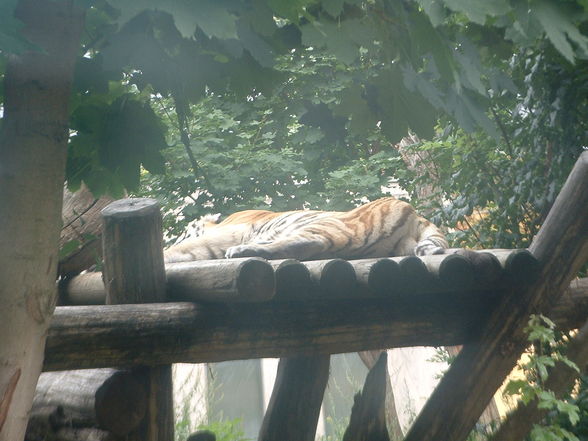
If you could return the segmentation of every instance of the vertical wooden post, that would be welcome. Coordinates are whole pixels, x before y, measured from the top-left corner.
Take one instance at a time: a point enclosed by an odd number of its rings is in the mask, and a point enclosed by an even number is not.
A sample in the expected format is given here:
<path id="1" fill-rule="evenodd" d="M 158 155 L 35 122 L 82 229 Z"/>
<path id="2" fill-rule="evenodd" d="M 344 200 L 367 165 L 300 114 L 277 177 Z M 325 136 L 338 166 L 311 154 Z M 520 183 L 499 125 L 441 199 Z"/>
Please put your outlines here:
<path id="1" fill-rule="evenodd" d="M 280 359 L 276 379 L 268 407 L 259 434 L 258 441 L 314 441 L 323 396 L 329 375 L 330 354 L 315 355 L 317 356 L 284 358 Z"/>
<path id="2" fill-rule="evenodd" d="M 103 276 L 107 294 L 106 304 L 152 303 L 165 301 L 165 292 L 166 280 L 163 256 L 162 231 L 162 220 L 158 203 L 152 199 L 125 199 L 114 202 L 102 210 L 103 222 L 103 247 L 104 265 Z M 148 393 L 148 407 L 146 416 L 136 432 L 129 435 L 128 441 L 172 441 L 174 437 L 171 365 L 163 366 L 138 368 L 133 371 L 144 384 Z"/>

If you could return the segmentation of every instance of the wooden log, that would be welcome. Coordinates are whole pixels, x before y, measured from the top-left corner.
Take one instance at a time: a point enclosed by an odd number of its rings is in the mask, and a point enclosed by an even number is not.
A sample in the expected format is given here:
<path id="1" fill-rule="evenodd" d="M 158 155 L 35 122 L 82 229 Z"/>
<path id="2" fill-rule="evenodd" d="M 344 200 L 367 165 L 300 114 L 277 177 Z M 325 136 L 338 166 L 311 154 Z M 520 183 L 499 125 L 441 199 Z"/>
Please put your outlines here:
<path id="1" fill-rule="evenodd" d="M 554 305 L 577 272 L 588 259 L 588 156 L 588 152 L 584 152 L 578 160 L 543 225 L 531 245 L 530 252 L 540 262 L 538 279 L 526 285 L 524 281 L 533 280 L 536 268 L 528 255 L 520 254 L 506 263 L 512 270 L 513 281 L 520 277 L 516 271 L 520 271 L 525 275 L 519 279 L 522 283 L 511 284 L 510 291 L 492 312 L 476 343 L 465 345 L 418 416 L 406 437 L 406 441 L 465 440 L 492 396 L 516 363 L 527 344 L 524 330 L 529 314 L 548 311 Z"/>
<path id="2" fill-rule="evenodd" d="M 307 357 L 282 358 L 279 363 L 276 379 L 268 407 L 262 423 L 258 439 L 260 441 L 281 441 L 285 440 L 314 441 L 324 391 L 328 381 L 330 354 Z"/>
<path id="3" fill-rule="evenodd" d="M 418 296 L 407 294 L 400 300 L 385 298 L 333 300 L 316 300 L 301 302 L 273 302 L 231 305 L 179 303 L 130 305 L 57 307 L 49 331 L 45 355 L 45 370 L 51 370 L 184 362 L 198 363 L 239 359 L 337 353 L 396 347 L 421 346 L 451 346 L 474 341 L 487 316 L 500 299 L 487 292 L 473 292 L 461 299 L 436 297 L 424 304 Z M 549 315 L 562 329 L 572 329 L 581 326 L 588 316 L 588 279 L 572 282 L 569 292 Z"/>
<path id="4" fill-rule="evenodd" d="M 453 254 L 449 255 L 438 255 L 420 256 L 428 271 L 439 282 L 441 289 L 456 291 L 465 291 L 471 289 L 474 285 L 475 280 L 474 267 L 468 258 L 458 254 Z"/>
<path id="5" fill-rule="evenodd" d="M 385 388 L 386 388 L 385 409 L 386 414 L 385 419 L 388 432 L 392 440 L 403 440 L 403 432 L 398 417 L 398 412 L 396 406 L 396 401 L 391 383 L 390 375 L 387 374 Z M 361 359 L 369 370 L 373 369 L 383 352 L 387 352 L 384 350 L 378 350 L 376 351 L 362 351 L 358 353 Z"/>
<path id="6" fill-rule="evenodd" d="M 350 261 L 356 273 L 358 285 L 360 290 L 377 296 L 387 296 L 391 291 L 391 287 L 398 285 L 400 278 L 400 268 L 398 262 L 392 259 L 383 258 L 381 259 L 369 259 Z"/>
<path id="7" fill-rule="evenodd" d="M 136 428 L 145 414 L 147 403 L 145 390 L 132 374 L 127 371 L 121 371 L 107 368 L 76 371 L 66 371 L 43 373 L 38 381 L 27 430 L 27 439 L 34 439 L 38 434 L 47 429 L 46 438 L 50 432 L 56 438 L 66 436 L 57 434 L 65 428 L 100 428 L 119 436 L 124 436 Z"/>
<path id="8" fill-rule="evenodd" d="M 212 432 L 208 430 L 201 430 L 194 433 L 190 434 L 186 441 L 216 441 L 216 435 Z"/>
<path id="9" fill-rule="evenodd" d="M 516 250 L 489 250 L 485 253 L 459 249 L 447 250 L 449 254 L 432 256 L 356 260 L 347 262 L 337 259 L 301 263 L 292 259 L 267 262 L 259 258 L 201 261 L 167 264 L 168 296 L 174 300 L 231 302 L 240 301 L 263 301 L 271 298 L 275 287 L 280 299 L 300 299 L 321 297 L 340 298 L 395 295 L 402 291 L 409 291 L 414 294 L 490 289 L 496 289 L 505 274 L 518 274 L 521 278 L 524 271 L 537 266 L 536 262 L 529 253 Z M 105 293 L 101 273 L 86 273 L 60 283 L 61 298 L 65 304 L 100 304 L 104 302 Z M 513 265 L 523 268 L 517 273 Z M 270 266 L 275 270 L 275 279 L 271 271 Z"/>
<path id="10" fill-rule="evenodd" d="M 94 305 L 105 304 L 106 298 L 106 293 L 101 272 L 91 272 L 64 279 L 59 282 L 59 296 L 61 305 Z"/>
<path id="11" fill-rule="evenodd" d="M 166 272 L 168 284 L 167 291 L 170 299 L 182 301 L 251 302 L 270 300 L 274 296 L 276 283 L 272 266 L 262 258 L 243 258 L 239 259 L 215 260 L 187 262 L 168 264 Z"/>
<path id="12" fill-rule="evenodd" d="M 507 417 L 496 432 L 492 435 L 492 441 L 506 441 L 524 439 L 532 428 L 534 424 L 538 424 L 547 415 L 548 410 L 538 408 L 537 400 L 534 400 L 527 404 L 518 403 L 518 407 L 511 413 Z M 542 386 L 543 389 L 553 391 L 558 398 L 562 398 L 572 390 L 580 373 L 579 373 L 562 362 L 558 362 L 553 369 L 550 370 L 549 376 Z M 586 322 L 574 337 L 569 344 L 566 351 L 566 356 L 578 366 L 582 371 L 588 363 L 588 322 Z"/>
<path id="13" fill-rule="evenodd" d="M 571 281 L 569 288 L 563 296 L 559 299 L 557 303 L 549 312 L 547 316 L 553 319 L 561 330 L 579 328 L 586 318 L 588 309 L 588 278 L 582 278 Z"/>
<path id="14" fill-rule="evenodd" d="M 398 263 L 400 268 L 401 277 L 398 285 L 391 287 L 391 294 L 396 295 L 400 292 L 404 292 L 406 291 L 416 293 L 429 292 L 435 289 L 435 284 L 434 277 L 430 274 L 428 269 L 423 260 L 416 256 L 407 256 L 399 259 Z"/>
<path id="15" fill-rule="evenodd" d="M 159 302 L 166 301 L 166 276 L 163 257 L 162 230 L 162 220 L 158 203 L 152 199 L 126 199 L 114 202 L 102 210 L 103 223 L 104 278 L 106 289 L 106 304 L 125 304 Z M 173 439 L 174 429 L 171 365 L 151 367 L 137 367 L 133 372 L 142 383 L 147 392 L 148 402 L 147 411 L 138 428 L 128 435 L 126 439 L 132 441 L 169 441 Z M 107 409 L 99 411 L 105 413 Z"/>
<path id="16" fill-rule="evenodd" d="M 286 259 L 284 260 L 272 260 L 270 263 L 274 269 L 275 273 L 276 287 L 276 293 L 274 298 L 277 300 L 286 300 L 312 298 L 314 290 L 311 279 L 310 272 L 307 267 L 297 260 L 293 259 Z"/>
<path id="17" fill-rule="evenodd" d="M 163 260 L 162 221 L 159 206 L 155 200 L 146 198 L 124 199 L 112 203 L 102 210 L 103 222 L 104 280 L 107 294 L 106 299 L 106 304 L 162 302 L 166 300 L 166 278 Z"/>
<path id="18" fill-rule="evenodd" d="M 275 291 L 275 281 L 273 269 L 264 259 L 256 258 L 202 261 L 175 263 L 166 265 L 167 295 L 170 299 L 181 301 L 216 301 L 220 302 L 257 301 L 264 301 L 272 298 Z M 65 305 L 104 304 L 106 295 L 102 273 L 86 273 L 64 281 L 60 283 L 60 296 Z M 288 269 L 284 268 L 282 271 L 293 273 L 282 282 L 282 289 L 295 289 L 304 277 L 299 268 L 306 270 L 301 264 L 296 265 L 290 264 Z M 291 284 L 288 288 L 284 287 L 285 283 Z"/>
<path id="19" fill-rule="evenodd" d="M 347 261 L 340 259 L 332 259 L 328 260 L 308 261 L 303 263 L 309 271 L 312 281 L 317 288 L 316 295 L 325 298 L 349 298 L 358 296 L 357 281 L 353 266 Z"/>
<path id="20" fill-rule="evenodd" d="M 387 428 L 386 421 L 386 388 L 388 376 L 387 365 L 387 356 L 386 352 L 382 352 L 378 360 L 367 376 L 364 385 L 363 390 L 355 395 L 349 423 L 343 436 L 342 441 L 389 441 L 390 439 Z"/>
<path id="21" fill-rule="evenodd" d="M 47 422 L 44 428 L 42 425 L 35 426 L 35 432 L 32 431 L 25 434 L 25 441 L 45 441 L 49 440 L 54 441 L 116 441 L 110 432 L 95 428 L 87 428 L 61 427 L 56 430 L 52 429 L 51 423 Z"/>
<path id="22" fill-rule="evenodd" d="M 477 286 L 485 286 L 489 287 L 494 286 L 501 280 L 503 273 L 500 262 L 496 256 L 491 251 L 481 251 L 475 252 L 465 249 L 461 249 L 456 253 L 467 258 L 472 264 L 474 268 L 474 276 Z"/>

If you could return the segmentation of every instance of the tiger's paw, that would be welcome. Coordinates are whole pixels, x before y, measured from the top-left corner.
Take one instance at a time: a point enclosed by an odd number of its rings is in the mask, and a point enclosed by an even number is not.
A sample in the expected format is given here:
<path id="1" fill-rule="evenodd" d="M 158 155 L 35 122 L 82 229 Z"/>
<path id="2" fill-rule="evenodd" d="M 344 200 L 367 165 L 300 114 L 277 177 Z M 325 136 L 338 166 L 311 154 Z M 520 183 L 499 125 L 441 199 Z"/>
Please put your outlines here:
<path id="1" fill-rule="evenodd" d="M 260 257 L 268 259 L 271 257 L 271 254 L 262 246 L 250 244 L 245 244 L 243 245 L 239 245 L 228 248 L 225 254 L 226 258 L 255 257 Z"/>

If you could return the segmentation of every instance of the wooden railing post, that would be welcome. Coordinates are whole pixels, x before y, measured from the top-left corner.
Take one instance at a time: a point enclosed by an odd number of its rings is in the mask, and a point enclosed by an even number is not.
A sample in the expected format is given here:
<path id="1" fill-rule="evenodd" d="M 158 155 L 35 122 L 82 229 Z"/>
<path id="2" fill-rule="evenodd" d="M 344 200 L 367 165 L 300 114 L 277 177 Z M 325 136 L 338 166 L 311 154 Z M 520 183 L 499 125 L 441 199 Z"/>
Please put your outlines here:
<path id="1" fill-rule="evenodd" d="M 104 267 L 103 276 L 107 294 L 106 304 L 155 303 L 165 301 L 166 279 L 163 256 L 162 233 L 162 220 L 158 203 L 152 199 L 124 199 L 112 203 L 102 210 L 103 222 L 103 245 Z M 145 385 L 148 396 L 147 413 L 139 428 L 128 436 L 128 441 L 172 441 L 174 437 L 171 365 L 135 368 L 134 372 Z"/>

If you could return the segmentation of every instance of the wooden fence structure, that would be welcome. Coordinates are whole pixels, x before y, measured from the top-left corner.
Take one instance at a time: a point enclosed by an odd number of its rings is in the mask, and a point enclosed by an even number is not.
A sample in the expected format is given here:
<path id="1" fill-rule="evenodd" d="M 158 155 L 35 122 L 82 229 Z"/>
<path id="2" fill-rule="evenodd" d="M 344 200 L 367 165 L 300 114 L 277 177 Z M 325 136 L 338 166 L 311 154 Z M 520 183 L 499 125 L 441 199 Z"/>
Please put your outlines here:
<path id="1" fill-rule="evenodd" d="M 288 438 L 278 438 L 270 424 L 284 417 L 284 410 L 319 408 L 323 392 L 312 393 L 312 388 L 295 392 L 287 379 L 304 369 L 304 359 L 322 363 L 329 354 L 395 347 L 465 345 L 406 436 L 406 441 L 463 441 L 527 344 L 523 330 L 531 313 L 546 313 L 564 329 L 578 328 L 588 319 L 588 278 L 570 283 L 588 257 L 588 151 L 579 159 L 539 233 L 528 250 L 450 250 L 444 255 L 419 257 L 415 256 L 347 261 L 339 259 L 305 262 L 292 260 L 270 261 L 254 258 L 163 264 L 161 218 L 156 201 L 129 199 L 112 203 L 104 211 L 104 272 L 79 275 L 60 285 L 61 303 L 78 306 L 58 306 L 48 333 L 44 371 L 117 367 L 116 371 L 96 382 L 96 398 L 112 403 L 128 398 L 129 405 L 107 415 L 98 416 L 100 405 L 96 404 L 93 416 L 112 433 L 129 440 L 168 441 L 173 439 L 170 364 L 180 362 L 194 363 L 265 357 L 287 357 L 303 363 L 296 372 L 278 376 L 260 441 L 313 440 L 313 432 L 302 426 Z M 318 417 L 318 412 L 309 412 L 304 421 Z"/>

